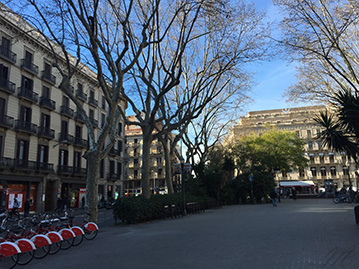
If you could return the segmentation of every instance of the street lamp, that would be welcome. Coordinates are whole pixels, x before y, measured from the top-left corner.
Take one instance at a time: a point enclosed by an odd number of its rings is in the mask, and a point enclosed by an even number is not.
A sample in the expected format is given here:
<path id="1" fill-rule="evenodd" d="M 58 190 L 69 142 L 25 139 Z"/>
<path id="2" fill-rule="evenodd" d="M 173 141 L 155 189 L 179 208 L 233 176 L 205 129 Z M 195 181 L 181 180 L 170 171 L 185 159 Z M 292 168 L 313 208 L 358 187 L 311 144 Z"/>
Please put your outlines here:
<path id="1" fill-rule="evenodd" d="M 184 160 L 182 156 L 180 160 L 181 168 L 181 175 L 182 191 L 183 208 L 183 210 L 182 214 L 185 215 L 186 215 L 186 205 L 185 192 L 185 188 L 184 171 Z"/>

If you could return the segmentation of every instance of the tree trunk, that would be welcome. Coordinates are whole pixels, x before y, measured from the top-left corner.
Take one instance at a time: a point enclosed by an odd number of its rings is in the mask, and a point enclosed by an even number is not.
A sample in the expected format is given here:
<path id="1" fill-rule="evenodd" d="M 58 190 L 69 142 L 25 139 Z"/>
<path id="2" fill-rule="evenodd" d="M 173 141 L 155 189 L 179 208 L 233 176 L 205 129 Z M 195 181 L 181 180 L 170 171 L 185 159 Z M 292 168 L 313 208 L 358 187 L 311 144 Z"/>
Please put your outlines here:
<path id="1" fill-rule="evenodd" d="M 146 132 L 143 127 L 143 135 L 142 156 L 142 163 L 141 176 L 142 194 L 145 198 L 149 199 L 151 195 L 150 188 L 150 168 L 151 164 L 150 151 L 151 146 L 152 138 L 151 132 Z"/>
<path id="2" fill-rule="evenodd" d="M 172 180 L 172 156 L 170 148 L 170 141 L 166 134 L 165 141 L 164 151 L 165 159 L 165 175 L 166 183 L 168 191 L 168 194 L 173 194 L 174 192 Z"/>
<path id="3" fill-rule="evenodd" d="M 89 222 L 90 221 L 97 222 L 98 216 L 98 182 L 97 184 L 99 167 L 100 165 L 100 161 L 99 154 L 93 153 L 88 155 L 87 162 L 87 174 L 86 189 L 86 193 L 85 210 L 87 214 L 87 218 Z"/>

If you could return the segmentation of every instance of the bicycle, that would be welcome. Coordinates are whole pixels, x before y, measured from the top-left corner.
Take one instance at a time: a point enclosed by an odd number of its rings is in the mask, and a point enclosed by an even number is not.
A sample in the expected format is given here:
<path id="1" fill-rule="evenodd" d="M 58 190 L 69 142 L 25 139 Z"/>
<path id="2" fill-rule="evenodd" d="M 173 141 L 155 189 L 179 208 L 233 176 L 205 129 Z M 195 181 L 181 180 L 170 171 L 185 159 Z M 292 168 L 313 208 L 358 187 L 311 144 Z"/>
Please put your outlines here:
<path id="1" fill-rule="evenodd" d="M 21 253 L 20 249 L 15 243 L 11 242 L 2 242 L 4 243 L 0 243 L 0 268 L 6 268 L 8 269 L 13 268 L 18 264 L 19 258 L 19 253 Z"/>
<path id="2" fill-rule="evenodd" d="M 67 216 L 68 219 L 68 223 L 65 225 L 68 225 L 68 227 L 76 227 L 75 224 L 83 230 L 85 239 L 90 240 L 92 240 L 97 236 L 99 229 L 96 223 L 92 222 L 89 222 L 85 220 L 81 223 L 74 223 L 73 218 L 74 220 L 74 216 Z"/>

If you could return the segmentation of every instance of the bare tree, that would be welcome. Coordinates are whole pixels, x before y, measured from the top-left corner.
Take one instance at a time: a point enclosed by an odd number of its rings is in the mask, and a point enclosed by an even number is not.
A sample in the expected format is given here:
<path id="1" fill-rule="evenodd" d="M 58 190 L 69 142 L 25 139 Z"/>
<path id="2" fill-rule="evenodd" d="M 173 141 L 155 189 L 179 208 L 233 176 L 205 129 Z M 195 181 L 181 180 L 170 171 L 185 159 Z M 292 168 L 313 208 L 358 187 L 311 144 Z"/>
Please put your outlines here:
<path id="1" fill-rule="evenodd" d="M 342 1 L 338 0 L 331 1 L 327 0 L 275 0 L 275 4 L 280 7 L 285 16 L 281 23 L 283 33 L 283 37 L 280 42 L 289 54 L 290 59 L 298 60 L 300 63 L 298 75 L 298 83 L 292 86 L 288 94 L 290 98 L 302 98 L 306 99 L 316 97 L 316 98 L 328 100 L 332 93 L 340 89 L 344 89 L 349 88 L 356 92 L 358 91 L 358 52 L 358 34 L 359 6 L 357 1 L 351 0 Z"/>

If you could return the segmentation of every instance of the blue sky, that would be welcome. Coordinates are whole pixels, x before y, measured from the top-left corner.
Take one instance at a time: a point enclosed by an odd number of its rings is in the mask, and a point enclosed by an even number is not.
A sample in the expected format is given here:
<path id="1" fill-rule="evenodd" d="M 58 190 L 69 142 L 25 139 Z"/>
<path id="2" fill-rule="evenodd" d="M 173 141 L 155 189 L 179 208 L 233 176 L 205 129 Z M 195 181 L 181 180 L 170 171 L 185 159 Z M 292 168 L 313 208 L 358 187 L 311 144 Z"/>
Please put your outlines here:
<path id="1" fill-rule="evenodd" d="M 295 63 L 290 64 L 284 59 L 277 58 L 269 62 L 263 62 L 251 66 L 251 69 L 255 70 L 254 78 L 255 84 L 253 87 L 252 91 L 249 95 L 253 100 L 253 102 L 249 103 L 243 107 L 243 113 L 245 114 L 250 111 L 266 110 L 271 109 L 280 109 L 284 108 L 304 106 L 309 104 L 286 102 L 285 97 L 283 95 L 288 87 L 296 82 L 295 71 Z M 273 5 L 271 0 L 252 0 L 258 10 L 263 10 L 267 11 L 268 18 L 276 22 L 280 21 L 279 13 Z"/>

